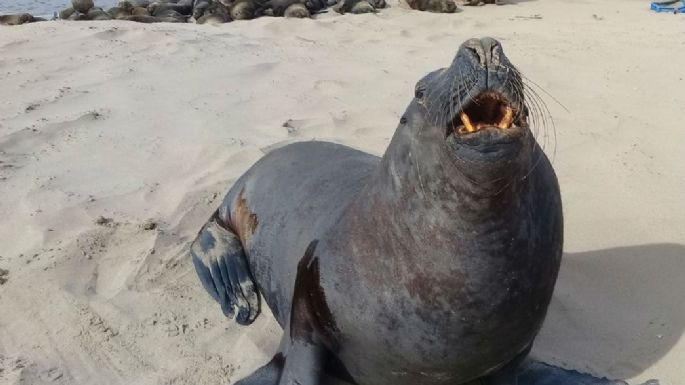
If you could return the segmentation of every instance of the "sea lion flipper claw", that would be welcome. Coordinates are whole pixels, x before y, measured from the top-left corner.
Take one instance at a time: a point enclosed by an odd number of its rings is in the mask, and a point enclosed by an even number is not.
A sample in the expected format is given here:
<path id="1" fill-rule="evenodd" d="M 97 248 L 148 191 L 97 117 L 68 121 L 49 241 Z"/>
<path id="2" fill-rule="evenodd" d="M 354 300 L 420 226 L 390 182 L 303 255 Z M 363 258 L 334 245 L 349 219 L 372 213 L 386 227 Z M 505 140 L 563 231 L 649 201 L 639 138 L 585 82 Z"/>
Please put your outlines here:
<path id="1" fill-rule="evenodd" d="M 260 306 L 258 293 L 247 264 L 242 246 L 238 237 L 231 231 L 218 224 L 215 216 L 203 227 L 192 244 L 190 250 L 194 266 L 203 285 L 208 292 L 221 306 L 222 310 L 227 317 L 232 318 L 236 315 L 235 308 L 237 308 L 236 322 L 245 325 L 252 323 L 258 314 Z"/>

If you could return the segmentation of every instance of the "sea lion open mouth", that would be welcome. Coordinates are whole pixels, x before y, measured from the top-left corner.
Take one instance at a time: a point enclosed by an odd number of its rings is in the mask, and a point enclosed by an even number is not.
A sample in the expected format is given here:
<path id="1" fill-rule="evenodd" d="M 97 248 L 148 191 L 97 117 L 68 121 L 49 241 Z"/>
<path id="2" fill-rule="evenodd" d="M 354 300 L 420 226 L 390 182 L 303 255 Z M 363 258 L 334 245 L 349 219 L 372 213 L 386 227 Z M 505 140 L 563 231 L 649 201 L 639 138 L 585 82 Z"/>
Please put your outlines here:
<path id="1" fill-rule="evenodd" d="M 470 134 L 478 132 L 486 128 L 493 128 L 505 130 L 525 127 L 526 123 L 525 117 L 520 113 L 510 100 L 500 93 L 489 91 L 479 95 L 472 100 L 460 111 L 455 116 L 450 127 L 455 133 L 462 134 Z"/>

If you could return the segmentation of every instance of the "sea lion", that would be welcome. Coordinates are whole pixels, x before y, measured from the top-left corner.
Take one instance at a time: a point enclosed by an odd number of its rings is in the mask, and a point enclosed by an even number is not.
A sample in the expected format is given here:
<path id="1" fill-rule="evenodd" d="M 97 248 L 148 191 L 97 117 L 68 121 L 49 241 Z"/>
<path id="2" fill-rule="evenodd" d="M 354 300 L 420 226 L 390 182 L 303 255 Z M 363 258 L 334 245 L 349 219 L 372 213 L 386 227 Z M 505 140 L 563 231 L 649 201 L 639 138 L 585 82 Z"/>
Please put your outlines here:
<path id="1" fill-rule="evenodd" d="M 46 21 L 46 19 L 32 16 L 31 14 L 25 13 L 21 13 L 23 14 L 18 14 L 0 15 L 0 25 L 5 25 L 12 26 L 42 21 Z"/>
<path id="2" fill-rule="evenodd" d="M 90 9 L 94 7 L 94 3 L 93 0 L 72 0 L 72 8 L 81 13 L 86 14 Z"/>
<path id="3" fill-rule="evenodd" d="M 271 16 L 295 18 L 303 18 L 310 17 L 310 10 L 307 8 L 305 0 L 270 0 L 264 5 L 265 13 Z"/>
<path id="4" fill-rule="evenodd" d="M 194 7 L 193 12 L 193 17 L 197 24 L 219 24 L 228 22 L 231 20 L 229 10 L 225 5 L 218 1 L 214 1 L 210 4 L 203 4 L 199 7 Z"/>
<path id="5" fill-rule="evenodd" d="M 488 4 L 492 4 L 501 5 L 503 4 L 502 0 L 463 0 L 463 5 L 468 6 L 476 6 Z"/>
<path id="6" fill-rule="evenodd" d="M 87 19 L 90 20 L 110 20 L 113 18 L 110 14 L 99 8 L 94 7 L 90 9 L 86 15 Z"/>
<path id="7" fill-rule="evenodd" d="M 438 13 L 453 13 L 457 11 L 457 6 L 453 0 L 407 0 L 408 5 L 415 10 L 426 11 Z"/>
<path id="8" fill-rule="evenodd" d="M 215 4 L 222 4 L 213 0 L 195 0 L 193 3 L 192 15 L 191 13 L 192 18 L 196 20 L 196 21 L 205 15 L 206 10 L 213 6 Z"/>
<path id="9" fill-rule="evenodd" d="M 207 24 L 214 25 L 226 23 L 230 21 L 230 17 L 225 17 L 221 15 L 211 14 L 207 14 L 209 15 L 204 15 L 202 16 L 198 19 L 196 21 L 197 24 Z"/>
<path id="10" fill-rule="evenodd" d="M 289 5 L 283 12 L 283 16 L 289 18 L 305 18 L 311 16 L 309 11 L 306 7 L 304 3 L 297 2 Z"/>
<path id="11" fill-rule="evenodd" d="M 153 16 L 157 17 L 166 18 L 172 18 L 178 20 L 178 22 L 186 22 L 188 18 L 189 17 L 171 9 L 165 9 L 167 10 L 157 11 Z"/>
<path id="12" fill-rule="evenodd" d="M 432 385 L 463 384 L 476 380 L 488 385 L 516 384 L 516 368 L 527 354 L 543 322 L 558 273 L 562 253 L 563 229 L 560 191 L 553 168 L 529 128 L 528 107 L 522 79 L 495 39 L 471 39 L 462 44 L 450 66 L 430 73 L 417 82 L 413 96 L 382 159 L 339 144 L 313 141 L 288 145 L 268 153 L 237 180 L 189 248 L 200 281 L 228 317 L 234 317 L 239 324 L 251 324 L 260 311 L 260 292 L 285 333 L 274 359 L 236 385 L 319 385 L 324 373 L 361 385 Z"/>
<path id="13" fill-rule="evenodd" d="M 118 3 L 118 7 L 125 8 L 142 7 L 147 8 L 150 4 L 151 3 L 147 0 L 123 0 Z"/>
<path id="14" fill-rule="evenodd" d="M 130 9 L 127 9 L 119 7 L 113 7 L 109 9 L 108 8 L 107 12 L 112 18 L 117 19 L 123 19 L 130 15 Z"/>
<path id="15" fill-rule="evenodd" d="M 158 17 L 147 15 L 132 15 L 122 18 L 125 20 L 143 23 L 158 23 L 162 22 L 173 23 L 177 23 L 184 22 L 176 18 L 170 17 Z"/>
<path id="16" fill-rule="evenodd" d="M 337 12 L 343 14 L 348 13 L 359 14 L 376 12 L 377 10 L 386 6 L 385 0 L 341 0 L 332 8 Z"/>
<path id="17" fill-rule="evenodd" d="M 236 0 L 229 8 L 230 16 L 232 20 L 248 20 L 260 16 L 263 9 L 263 5 L 261 2 L 253 0 Z"/>
<path id="18" fill-rule="evenodd" d="M 148 8 L 144 7 L 133 7 L 130 12 L 130 15 L 135 16 L 151 16 L 150 12 L 149 12 Z"/>
<path id="19" fill-rule="evenodd" d="M 148 5 L 148 9 L 151 15 L 156 16 L 157 13 L 161 13 L 168 10 L 172 10 L 184 15 L 191 15 L 193 8 L 193 0 L 186 0 L 174 1 L 168 0 L 166 1 L 157 1 L 153 2 Z"/>

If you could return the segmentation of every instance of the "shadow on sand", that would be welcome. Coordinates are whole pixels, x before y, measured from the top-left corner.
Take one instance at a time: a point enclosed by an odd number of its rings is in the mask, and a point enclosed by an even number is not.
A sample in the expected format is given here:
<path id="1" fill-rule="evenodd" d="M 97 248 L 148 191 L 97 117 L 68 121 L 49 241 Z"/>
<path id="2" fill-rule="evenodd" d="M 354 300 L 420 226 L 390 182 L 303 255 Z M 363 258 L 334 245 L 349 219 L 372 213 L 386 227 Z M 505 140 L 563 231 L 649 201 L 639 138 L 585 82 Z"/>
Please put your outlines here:
<path id="1" fill-rule="evenodd" d="M 654 244 L 566 254 L 546 321 L 534 347 L 534 355 L 542 360 L 563 363 L 584 363 L 583 367 L 573 367 L 572 369 L 615 378 L 629 378 L 639 375 L 666 355 L 679 340 L 685 328 L 685 246 L 677 244 Z"/>

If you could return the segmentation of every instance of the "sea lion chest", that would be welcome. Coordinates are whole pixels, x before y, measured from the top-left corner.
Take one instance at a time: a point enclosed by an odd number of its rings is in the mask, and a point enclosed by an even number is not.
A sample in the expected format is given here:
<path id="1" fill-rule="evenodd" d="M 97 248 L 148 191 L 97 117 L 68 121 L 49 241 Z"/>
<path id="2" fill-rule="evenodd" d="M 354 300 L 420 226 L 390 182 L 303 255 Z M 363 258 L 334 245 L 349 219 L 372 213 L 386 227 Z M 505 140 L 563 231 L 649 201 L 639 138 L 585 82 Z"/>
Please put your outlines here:
<path id="1" fill-rule="evenodd" d="M 320 246 L 320 282 L 330 313 L 330 325 L 336 344 L 333 348 L 350 373 L 360 385 L 447 384 L 461 383 L 499 368 L 530 345 L 542 322 L 552 288 L 543 286 L 550 281 L 544 277 L 556 262 L 549 260 L 536 240 L 534 212 L 517 211 L 481 228 L 466 231 L 458 226 L 448 229 L 440 225 L 440 214 L 407 222 L 396 218 L 387 222 L 381 217 L 363 219 L 374 223 L 359 224 L 359 215 L 353 220 L 342 220 L 335 231 L 337 235 Z"/>

